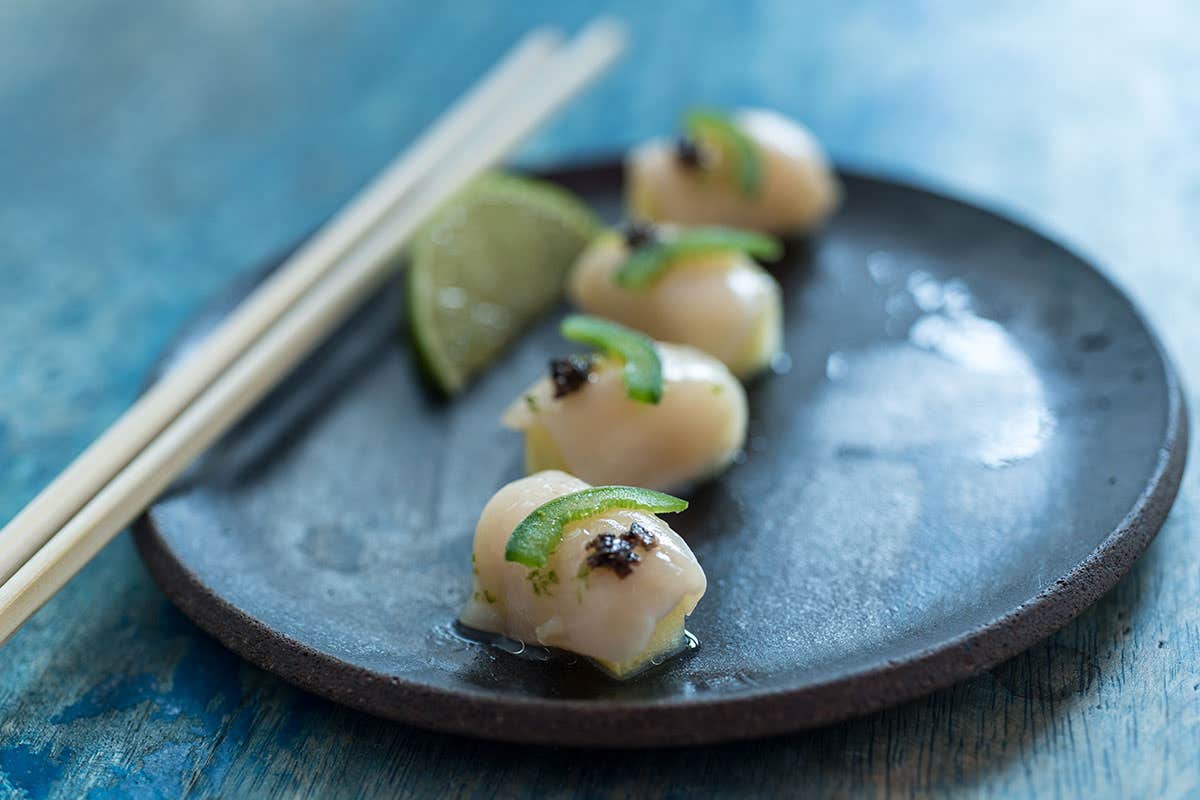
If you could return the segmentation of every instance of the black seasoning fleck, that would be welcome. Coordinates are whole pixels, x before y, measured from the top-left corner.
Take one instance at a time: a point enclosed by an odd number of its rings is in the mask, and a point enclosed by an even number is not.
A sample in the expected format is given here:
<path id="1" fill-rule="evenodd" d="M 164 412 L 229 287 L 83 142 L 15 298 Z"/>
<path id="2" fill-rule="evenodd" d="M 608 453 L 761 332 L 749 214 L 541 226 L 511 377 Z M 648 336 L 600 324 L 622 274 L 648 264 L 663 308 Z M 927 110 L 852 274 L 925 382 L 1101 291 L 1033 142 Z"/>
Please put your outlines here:
<path id="1" fill-rule="evenodd" d="M 554 397 L 561 398 L 578 390 L 588 381 L 592 366 L 590 359 L 584 356 L 573 355 L 566 358 L 555 359 L 550 362 L 550 368 L 551 378 L 555 388 Z"/>
<path id="2" fill-rule="evenodd" d="M 627 577 L 632 571 L 634 565 L 640 562 L 640 557 L 634 550 L 634 544 L 626 539 L 627 535 L 617 536 L 610 533 L 602 533 L 586 545 L 586 549 L 592 551 L 587 557 L 587 565 L 594 570 L 603 567 L 609 567 L 621 578 Z"/>
<path id="3" fill-rule="evenodd" d="M 627 245 L 630 249 L 637 249 L 651 243 L 657 241 L 657 232 L 654 226 L 650 224 L 642 222 L 629 222 L 624 229 L 624 238 Z"/>
<path id="4" fill-rule="evenodd" d="M 675 153 L 677 159 L 681 165 L 690 169 L 698 169 L 705 166 L 704 161 L 703 154 L 698 144 L 692 138 L 684 136 L 679 138 L 676 144 Z"/>
<path id="5" fill-rule="evenodd" d="M 656 546 L 657 542 L 656 536 L 637 522 L 631 524 L 629 533 L 624 535 L 635 540 L 646 549 L 652 549 Z"/>
<path id="6" fill-rule="evenodd" d="M 639 545 L 647 550 L 654 548 L 657 543 L 655 535 L 635 521 L 628 532 L 617 536 L 611 533 L 602 533 L 586 545 L 586 549 L 592 552 L 588 555 L 586 563 L 589 568 L 595 569 L 609 566 L 622 580 L 630 575 L 634 567 L 642 561 L 640 557 L 634 550 Z"/>

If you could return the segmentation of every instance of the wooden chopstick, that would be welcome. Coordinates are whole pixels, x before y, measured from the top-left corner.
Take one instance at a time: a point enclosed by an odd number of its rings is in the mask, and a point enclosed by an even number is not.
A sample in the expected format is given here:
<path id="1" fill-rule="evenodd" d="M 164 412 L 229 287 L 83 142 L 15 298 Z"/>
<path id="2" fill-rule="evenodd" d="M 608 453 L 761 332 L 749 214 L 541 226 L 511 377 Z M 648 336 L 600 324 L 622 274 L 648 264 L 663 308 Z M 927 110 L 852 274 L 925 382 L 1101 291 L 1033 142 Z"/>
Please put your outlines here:
<path id="1" fill-rule="evenodd" d="M 416 143 L 389 166 L 248 298 L 220 327 L 144 395 L 0 531 L 0 584 L 12 576 L 16 570 L 183 410 L 202 391 L 344 257 L 409 193 L 430 168 L 461 144 L 491 114 L 497 110 L 514 91 L 530 81 L 561 42 L 561 34 L 541 28 L 524 37 L 490 73 L 444 115 Z"/>
<path id="2" fill-rule="evenodd" d="M 593 23 L 546 65 L 530 98 L 497 117 L 491 127 L 474 135 L 471 147 L 462 147 L 447 158 L 434 176 L 419 183 L 415 191 L 340 264 L 282 316 L 151 441 L 0 588 L 0 644 L 5 640 L 177 477 L 196 456 L 224 433 L 323 339 L 389 275 L 389 266 L 409 236 L 432 211 L 482 170 L 499 162 L 524 138 L 608 67 L 624 47 L 624 30 L 610 21 Z"/>
<path id="3" fill-rule="evenodd" d="M 9 523 L 0 532 L 0 583 L 7 579 L 89 499 L 124 466 L 196 396 L 346 254 L 410 191 L 429 168 L 460 143 L 518 87 L 541 67 L 562 37 L 555 31 L 537 30 L 524 37 L 505 59 L 441 118 L 411 149 L 399 157 L 281 267 L 204 342 L 152 388 Z"/>

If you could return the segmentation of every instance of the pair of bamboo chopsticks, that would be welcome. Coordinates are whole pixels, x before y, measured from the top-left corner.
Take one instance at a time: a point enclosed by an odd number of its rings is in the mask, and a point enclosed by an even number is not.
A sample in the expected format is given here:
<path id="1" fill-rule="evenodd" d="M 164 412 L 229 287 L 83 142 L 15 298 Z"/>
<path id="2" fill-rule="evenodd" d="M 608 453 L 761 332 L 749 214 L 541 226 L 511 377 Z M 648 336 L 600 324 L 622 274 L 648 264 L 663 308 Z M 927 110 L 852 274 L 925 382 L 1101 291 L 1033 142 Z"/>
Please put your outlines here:
<path id="1" fill-rule="evenodd" d="M 384 281 L 405 242 L 428 215 L 478 173 L 498 163 L 537 127 L 611 65 L 624 47 L 624 31 L 612 21 L 593 22 L 569 44 L 555 31 L 538 30 L 526 36 L 490 73 L 270 277 L 214 332 L 159 381 L 0 532 L 0 644 L 5 641 L 111 539 L 135 519 L 202 451 L 218 439 Z"/>

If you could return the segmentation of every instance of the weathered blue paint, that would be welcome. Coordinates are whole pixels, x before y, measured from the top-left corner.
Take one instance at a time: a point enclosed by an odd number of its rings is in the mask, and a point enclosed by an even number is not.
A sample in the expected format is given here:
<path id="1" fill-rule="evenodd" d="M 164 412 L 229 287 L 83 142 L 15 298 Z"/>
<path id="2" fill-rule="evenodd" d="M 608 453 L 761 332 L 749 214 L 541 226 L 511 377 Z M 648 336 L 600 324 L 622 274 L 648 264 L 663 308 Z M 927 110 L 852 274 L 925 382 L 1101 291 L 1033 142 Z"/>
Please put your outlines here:
<path id="1" fill-rule="evenodd" d="M 153 675 L 145 673 L 135 675 L 109 679 L 98 684 L 49 720 L 54 725 L 69 724 L 113 711 L 127 709 L 144 702 L 152 702 L 157 693 L 157 686 Z"/>
<path id="2" fill-rule="evenodd" d="M 0 5 L 0 461 L 0 519 L 7 519 L 130 402 L 155 354 L 188 313 L 252 264 L 283 247 L 335 209 L 529 26 L 545 20 L 578 26 L 594 4 L 541 1 L 495 4 L 473 2 L 177 3 L 84 0 Z M 726 747 L 632 756 L 525 750 L 425 733 L 368 718 L 298 692 L 226 653 L 172 609 L 149 580 L 125 536 L 112 544 L 4 650 L 0 679 L 0 797 L 323 796 L 601 796 L 645 789 L 667 797 L 784 793 L 942 794 L 961 788 L 982 796 L 1194 796 L 1200 793 L 1200 601 L 1197 478 L 1192 470 L 1171 520 L 1146 558 L 1105 601 L 1044 645 L 987 675 L 908 706 L 820 732 Z M 1191 387 L 1199 386 L 1200 182 L 1199 8 L 1183 1 L 1023 3 L 850 2 L 831 4 L 617 0 L 602 5 L 631 21 L 635 50 L 619 70 L 526 147 L 520 160 L 538 164 L 610 151 L 672 127 L 679 111 L 691 102 L 768 104 L 804 119 L 842 160 L 940 184 L 1026 215 L 1098 258 L 1146 310 Z"/>
<path id="3" fill-rule="evenodd" d="M 34 796 L 47 795 L 63 775 L 66 768 L 65 759 L 71 756 L 70 750 L 55 754 L 53 747 L 48 744 L 36 749 L 27 744 L 21 743 L 0 749 L 0 770 L 8 787 L 23 790 Z"/>

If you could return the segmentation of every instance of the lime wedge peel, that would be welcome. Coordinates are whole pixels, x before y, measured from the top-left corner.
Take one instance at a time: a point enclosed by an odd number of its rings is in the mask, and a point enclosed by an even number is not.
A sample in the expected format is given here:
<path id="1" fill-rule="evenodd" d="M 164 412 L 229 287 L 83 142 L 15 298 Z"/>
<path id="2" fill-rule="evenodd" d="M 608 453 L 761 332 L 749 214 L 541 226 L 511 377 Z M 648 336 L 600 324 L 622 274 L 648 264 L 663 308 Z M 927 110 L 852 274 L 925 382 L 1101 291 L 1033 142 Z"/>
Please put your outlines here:
<path id="1" fill-rule="evenodd" d="M 407 279 L 410 328 L 418 357 L 436 384 L 449 396 L 460 392 L 474 376 L 487 367 L 525 327 L 559 302 L 568 269 L 600 228 L 594 213 L 575 196 L 554 184 L 505 173 L 491 173 L 477 179 L 452 198 L 420 229 L 411 248 Z"/>
<path id="2" fill-rule="evenodd" d="M 561 541 L 565 527 L 572 522 L 617 509 L 639 510 L 651 513 L 666 513 L 683 511 L 689 506 L 687 501 L 667 494 L 643 488 L 623 486 L 604 486 L 589 488 L 559 497 L 540 506 L 527 516 L 513 531 L 506 545 L 505 559 L 535 569 L 545 566 L 549 557 Z"/>
<path id="3" fill-rule="evenodd" d="M 663 391 L 663 378 L 661 361 L 653 340 L 638 332 L 613 322 L 596 317 L 575 314 L 564 319 L 560 327 L 560 334 L 568 340 L 591 346 L 624 361 L 622 375 L 628 397 L 636 401 L 652 404 L 660 402 Z"/>
<path id="4" fill-rule="evenodd" d="M 729 251 L 743 252 L 759 260 L 774 261 L 782 255 L 783 248 L 778 239 L 760 233 L 720 227 L 698 227 L 684 230 L 667 238 L 647 244 L 634 250 L 614 275 L 614 281 L 623 288 L 638 289 L 653 283 L 671 264 L 682 258 L 716 252 Z"/>

